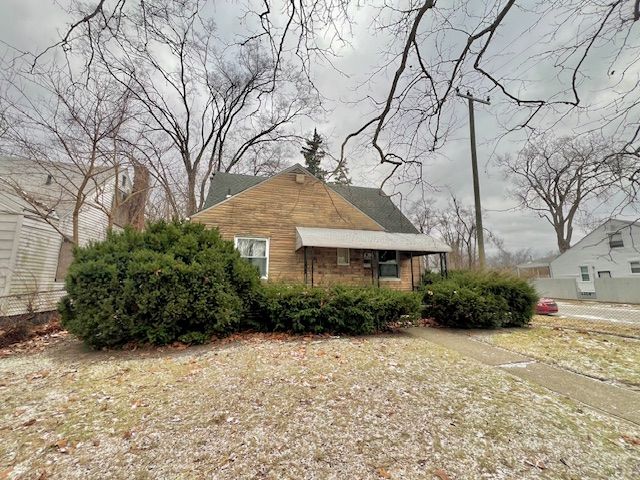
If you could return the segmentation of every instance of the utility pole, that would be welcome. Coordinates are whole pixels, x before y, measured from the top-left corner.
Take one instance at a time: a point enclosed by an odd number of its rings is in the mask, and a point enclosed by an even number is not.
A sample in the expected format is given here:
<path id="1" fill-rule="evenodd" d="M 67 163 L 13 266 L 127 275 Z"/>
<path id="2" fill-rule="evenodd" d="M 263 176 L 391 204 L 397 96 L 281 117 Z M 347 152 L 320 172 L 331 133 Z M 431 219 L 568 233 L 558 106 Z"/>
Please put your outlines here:
<path id="1" fill-rule="evenodd" d="M 481 269 L 485 268 L 485 261 L 484 238 L 483 231 L 481 205 L 479 179 L 478 172 L 476 146 L 474 112 L 474 102 L 478 102 L 483 104 L 490 105 L 489 97 L 485 100 L 474 97 L 468 90 L 466 94 L 461 94 L 457 88 L 457 96 L 464 98 L 468 100 L 470 127 L 470 137 L 471 149 L 472 169 L 474 192 L 477 242 L 478 246 L 479 265 Z"/>

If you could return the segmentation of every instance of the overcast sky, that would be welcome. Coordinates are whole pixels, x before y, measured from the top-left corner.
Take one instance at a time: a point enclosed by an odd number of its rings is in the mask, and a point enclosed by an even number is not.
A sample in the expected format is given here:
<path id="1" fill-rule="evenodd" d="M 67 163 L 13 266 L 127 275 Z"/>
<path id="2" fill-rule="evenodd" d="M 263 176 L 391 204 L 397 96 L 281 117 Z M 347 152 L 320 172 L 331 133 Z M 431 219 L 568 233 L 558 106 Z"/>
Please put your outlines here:
<path id="1" fill-rule="evenodd" d="M 505 240 L 506 248 L 515 249 L 530 247 L 540 255 L 556 248 L 554 231 L 548 223 L 531 212 L 514 209 L 517 203 L 508 196 L 508 183 L 493 162 L 495 153 L 517 153 L 523 144 L 522 139 L 515 135 L 497 143 L 501 129 L 496 116 L 497 106 L 478 104 L 476 108 L 476 119 L 482 202 L 485 211 L 484 226 Z M 345 134 L 359 128 L 369 116 L 367 106 L 352 103 L 363 95 L 362 84 L 380 61 L 380 53 L 390 39 L 371 33 L 369 13 L 364 11 L 354 29 L 351 45 L 341 49 L 334 68 L 321 64 L 313 66 L 316 84 L 329 100 L 330 112 L 317 127 L 320 133 L 326 137 L 333 153 L 337 154 Z M 457 122 L 444 147 L 437 154 L 425 160 L 422 169 L 422 176 L 431 186 L 424 186 L 424 196 L 436 199 L 440 206 L 445 206 L 452 192 L 467 205 L 473 204 L 467 105 L 463 99 L 457 99 L 455 110 Z M 69 19 L 59 4 L 51 0 L 3 0 L 0 4 L 0 38 L 9 45 L 25 50 L 35 51 L 49 45 Z M 389 166 L 380 166 L 375 158 L 350 158 L 350 168 L 354 185 L 377 186 L 389 170 Z M 237 2 L 216 2 L 216 24 L 228 33 L 233 32 Z M 402 192 L 403 206 L 423 195 L 423 185 L 411 186 L 396 182 L 385 187 L 387 193 Z M 388 83 L 382 81 L 367 87 L 370 94 L 383 96 Z M 515 43 L 521 36 L 516 28 L 504 33 L 503 44 Z M 569 116 L 558 127 L 558 131 L 570 131 L 578 118 Z M 546 72 L 540 67 L 538 83 L 532 87 L 544 90 Z M 578 231 L 574 243 L 585 233 Z M 291 163 L 302 159 L 293 156 Z M 304 125 L 311 130 L 313 125 Z"/>

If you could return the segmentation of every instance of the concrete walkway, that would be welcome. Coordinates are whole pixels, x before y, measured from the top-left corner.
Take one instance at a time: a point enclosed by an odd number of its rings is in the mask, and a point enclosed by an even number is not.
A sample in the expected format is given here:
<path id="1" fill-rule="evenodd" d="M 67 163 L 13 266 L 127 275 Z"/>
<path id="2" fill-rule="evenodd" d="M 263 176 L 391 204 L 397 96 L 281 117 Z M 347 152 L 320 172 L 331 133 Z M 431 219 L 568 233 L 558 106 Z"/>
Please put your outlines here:
<path id="1" fill-rule="evenodd" d="M 410 335 L 421 338 L 458 352 L 465 356 L 490 366 L 496 367 L 516 376 L 538 384 L 548 389 L 610 414 L 640 425 L 640 393 L 622 388 L 537 361 L 531 358 L 477 341 L 468 333 L 464 331 L 435 328 L 426 328 L 414 327 L 406 330 Z"/>

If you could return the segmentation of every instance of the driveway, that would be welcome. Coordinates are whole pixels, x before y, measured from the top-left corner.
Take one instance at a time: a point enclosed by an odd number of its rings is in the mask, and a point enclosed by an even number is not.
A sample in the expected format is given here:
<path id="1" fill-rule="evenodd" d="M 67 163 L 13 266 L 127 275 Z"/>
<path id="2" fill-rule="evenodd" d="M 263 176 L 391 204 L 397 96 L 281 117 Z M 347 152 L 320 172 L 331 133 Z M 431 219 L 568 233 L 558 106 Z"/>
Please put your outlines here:
<path id="1" fill-rule="evenodd" d="M 621 323 L 640 324 L 640 305 L 618 304 L 613 304 L 590 302 L 579 302 L 557 301 L 559 312 L 558 316 L 600 321 L 606 321 L 616 323 Z"/>

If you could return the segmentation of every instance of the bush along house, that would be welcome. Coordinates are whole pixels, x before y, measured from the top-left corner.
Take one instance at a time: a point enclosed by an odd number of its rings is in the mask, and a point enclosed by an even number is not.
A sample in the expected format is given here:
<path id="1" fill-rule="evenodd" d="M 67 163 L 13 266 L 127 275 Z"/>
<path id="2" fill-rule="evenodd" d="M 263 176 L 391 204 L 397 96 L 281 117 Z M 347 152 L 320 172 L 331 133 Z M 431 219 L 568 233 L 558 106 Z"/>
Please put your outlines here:
<path id="1" fill-rule="evenodd" d="M 233 241 L 241 256 L 257 266 L 263 279 L 275 282 L 321 285 L 345 284 L 383 286 L 400 290 L 410 290 L 418 287 L 424 266 L 422 259 L 428 255 L 437 255 L 442 273 L 446 272 L 446 254 L 451 248 L 432 237 L 420 233 L 381 189 L 324 183 L 298 164 L 271 177 L 263 177 L 217 172 L 212 176 L 210 189 L 203 209 L 192 216 L 191 220 L 219 230 L 222 237 Z"/>

